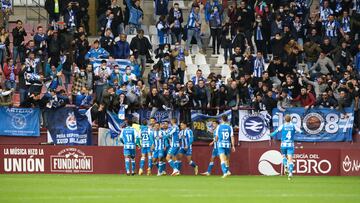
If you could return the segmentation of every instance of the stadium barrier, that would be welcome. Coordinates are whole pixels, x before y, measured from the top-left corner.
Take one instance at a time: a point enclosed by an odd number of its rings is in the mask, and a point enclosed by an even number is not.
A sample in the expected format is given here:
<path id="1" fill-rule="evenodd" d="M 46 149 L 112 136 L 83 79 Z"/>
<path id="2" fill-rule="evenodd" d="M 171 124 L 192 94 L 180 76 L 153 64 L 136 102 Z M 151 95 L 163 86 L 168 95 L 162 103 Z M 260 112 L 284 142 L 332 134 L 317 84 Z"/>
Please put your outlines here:
<path id="1" fill-rule="evenodd" d="M 0 174 L 26 173 L 67 174 L 125 174 L 124 159 L 121 147 L 72 146 L 29 145 L 0 145 Z M 357 147 L 341 148 L 335 149 L 319 148 L 296 149 L 295 153 L 295 175 L 355 176 L 360 176 L 360 152 Z M 278 144 L 268 147 L 243 146 L 237 147 L 236 152 L 231 154 L 230 171 L 235 175 L 280 175 L 282 171 L 281 166 L 282 158 L 280 153 Z M 193 160 L 198 164 L 200 171 L 205 171 L 211 154 L 211 148 L 207 146 L 195 146 L 193 149 Z M 194 172 L 191 167 L 184 163 L 182 173 L 186 175 L 190 175 Z M 216 160 L 213 174 L 220 174 L 219 160 Z M 140 154 L 138 149 L 136 159 L 138 168 Z M 170 167 L 167 166 L 167 172 L 170 173 Z M 155 166 L 152 174 L 156 172 Z"/>

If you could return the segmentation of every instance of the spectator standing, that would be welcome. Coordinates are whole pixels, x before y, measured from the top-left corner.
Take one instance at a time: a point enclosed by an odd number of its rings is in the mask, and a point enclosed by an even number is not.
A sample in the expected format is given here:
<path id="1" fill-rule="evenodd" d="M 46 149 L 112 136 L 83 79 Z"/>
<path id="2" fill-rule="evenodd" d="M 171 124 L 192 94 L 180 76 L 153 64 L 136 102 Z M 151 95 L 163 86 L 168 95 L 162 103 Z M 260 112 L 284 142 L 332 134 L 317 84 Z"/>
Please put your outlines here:
<path id="1" fill-rule="evenodd" d="M 4 27 L 2 28 L 0 28 L 0 64 L 3 71 L 4 67 L 4 59 L 6 59 L 10 53 L 9 50 L 10 43 L 9 36 L 9 35 L 6 31 Z"/>
<path id="2" fill-rule="evenodd" d="M 152 46 L 148 38 L 146 37 L 144 37 L 144 31 L 140 29 L 136 32 L 138 32 L 137 36 L 136 36 L 131 40 L 130 44 L 130 48 L 135 56 L 138 62 L 141 66 L 141 76 L 143 76 L 146 66 L 146 57 L 150 50 L 151 53 L 152 47 Z"/>
<path id="3" fill-rule="evenodd" d="M 16 76 L 18 75 L 19 71 L 14 63 L 13 59 L 9 58 L 7 58 L 6 63 L 3 68 L 3 70 L 5 78 L 5 84 L 6 90 L 10 90 L 11 89 L 15 90 L 16 88 Z"/>
<path id="4" fill-rule="evenodd" d="M 143 11 L 140 7 L 140 0 L 135 0 L 135 2 L 132 2 L 132 0 L 125 0 L 127 8 L 128 8 L 129 12 L 129 18 L 128 22 L 129 26 L 129 34 L 133 34 L 135 31 L 136 30 L 141 28 L 142 21 L 144 16 Z"/>
<path id="5" fill-rule="evenodd" d="M 17 20 L 16 24 L 17 24 L 15 28 L 12 30 L 13 40 L 13 57 L 15 64 L 16 62 L 18 57 L 20 58 L 20 62 L 23 63 L 25 59 L 25 39 L 24 39 L 27 34 L 24 28 L 23 27 L 23 23 L 21 20 Z"/>
<path id="6" fill-rule="evenodd" d="M 60 20 L 60 16 L 63 9 L 62 6 L 63 5 L 62 2 L 64 0 L 46 0 L 45 3 L 45 8 L 47 12 L 49 15 L 49 23 L 53 25 Z"/>
<path id="7" fill-rule="evenodd" d="M 107 81 L 109 77 L 111 74 L 111 69 L 107 66 L 107 62 L 106 60 L 102 60 L 101 63 L 101 65 L 97 67 L 94 71 L 95 89 L 96 97 L 96 101 L 101 103 L 104 90 L 107 88 L 108 81 Z"/>
<path id="8" fill-rule="evenodd" d="M 220 48 L 221 42 L 222 16 L 218 7 L 219 6 L 214 6 L 209 17 L 209 23 L 211 36 L 212 40 L 213 54 L 217 53 L 219 56 L 220 52 L 219 50 Z M 214 51 L 218 50 L 217 51 L 217 52 Z"/>
<path id="9" fill-rule="evenodd" d="M 115 43 L 114 50 L 114 58 L 119 59 L 128 59 L 130 55 L 130 44 L 126 41 L 127 37 L 125 34 L 121 34 L 120 36 L 120 40 Z"/>
<path id="10" fill-rule="evenodd" d="M 166 22 L 166 17 L 165 15 L 161 15 L 159 18 L 159 20 L 156 24 L 157 31 L 158 35 L 159 42 L 159 46 L 164 46 L 166 44 L 170 44 L 170 27 L 167 21 Z"/>
<path id="11" fill-rule="evenodd" d="M 174 6 L 170 9 L 168 18 L 168 22 L 170 26 L 172 41 L 171 39 L 172 44 L 175 44 L 176 42 L 181 43 L 182 34 L 183 28 L 182 29 L 183 18 L 183 14 L 182 9 L 179 8 L 179 4 L 178 3 L 174 3 Z"/>
<path id="12" fill-rule="evenodd" d="M 198 4 L 194 5 L 189 16 L 188 22 L 187 25 L 187 33 L 186 46 L 186 50 L 189 50 L 190 48 L 190 44 L 193 37 L 195 37 L 195 38 L 201 54 L 203 53 L 202 47 L 201 36 L 200 38 L 201 26 L 200 7 Z"/>
<path id="13" fill-rule="evenodd" d="M 105 59 L 109 57 L 109 53 L 103 48 L 99 46 L 99 41 L 97 40 L 95 40 L 93 44 L 93 47 L 89 50 L 85 56 L 86 61 L 87 60 L 90 60 L 90 63 L 93 64 L 95 59 Z"/>
<path id="14" fill-rule="evenodd" d="M 189 55 L 189 52 L 180 45 L 181 44 L 177 42 L 175 45 L 175 47 L 172 51 L 172 56 L 174 59 L 174 69 L 173 73 L 176 75 L 178 75 L 180 79 L 180 83 L 183 84 L 184 82 L 184 75 L 186 67 L 187 67 L 185 63 L 185 57 Z"/>

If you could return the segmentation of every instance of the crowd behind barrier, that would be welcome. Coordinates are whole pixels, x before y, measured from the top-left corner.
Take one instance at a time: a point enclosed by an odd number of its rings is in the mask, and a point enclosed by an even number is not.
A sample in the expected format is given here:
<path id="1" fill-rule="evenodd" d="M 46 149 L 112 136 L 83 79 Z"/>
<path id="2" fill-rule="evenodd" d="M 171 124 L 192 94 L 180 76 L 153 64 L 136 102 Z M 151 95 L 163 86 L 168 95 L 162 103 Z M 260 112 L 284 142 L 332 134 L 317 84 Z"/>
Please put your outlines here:
<path id="1" fill-rule="evenodd" d="M 220 114 L 226 109 L 231 109 L 232 114 L 231 123 L 235 128 L 240 127 L 237 109 L 244 107 L 252 108 L 255 112 L 266 111 L 272 117 L 274 108 L 284 111 L 291 107 L 302 107 L 307 110 L 319 108 L 329 108 L 339 110 L 341 119 L 349 118 L 349 113 L 344 110 L 349 107 L 353 107 L 354 129 L 358 129 L 360 120 L 358 112 L 359 100 L 360 41 L 359 37 L 360 23 L 360 1 L 334 1 L 322 0 L 318 8 L 310 10 L 309 0 L 294 0 L 274 1 L 270 0 L 226 1 L 213 0 L 205 2 L 196 0 L 188 7 L 189 14 L 185 16 L 185 11 L 176 3 L 169 5 L 169 0 L 156 0 L 154 6 L 154 14 L 155 25 L 143 25 L 144 14 L 140 1 L 125 0 L 122 7 L 114 0 L 101 0 L 97 7 L 98 33 L 99 39 L 90 44 L 87 38 L 89 34 L 88 0 L 45 0 L 45 7 L 49 15 L 49 27 L 39 25 L 34 31 L 26 30 L 22 21 L 18 20 L 11 31 L 5 23 L 0 32 L 0 55 L 1 67 L 0 106 L 17 106 L 26 108 L 57 109 L 71 104 L 81 108 L 91 108 L 93 120 L 100 127 L 106 127 L 108 121 L 106 115 L 107 110 L 121 116 L 131 114 L 135 109 L 150 108 L 150 118 L 160 109 L 169 112 L 175 109 L 179 111 L 181 121 L 191 122 L 191 110 L 198 110 L 202 113 L 213 116 Z M 209 35 L 212 40 L 212 54 L 221 59 L 221 74 L 215 74 L 206 61 L 208 52 L 205 38 Z M 8 9 L 12 7 L 2 2 L 2 11 L 9 15 Z M 191 59 L 195 55 L 195 65 Z"/>

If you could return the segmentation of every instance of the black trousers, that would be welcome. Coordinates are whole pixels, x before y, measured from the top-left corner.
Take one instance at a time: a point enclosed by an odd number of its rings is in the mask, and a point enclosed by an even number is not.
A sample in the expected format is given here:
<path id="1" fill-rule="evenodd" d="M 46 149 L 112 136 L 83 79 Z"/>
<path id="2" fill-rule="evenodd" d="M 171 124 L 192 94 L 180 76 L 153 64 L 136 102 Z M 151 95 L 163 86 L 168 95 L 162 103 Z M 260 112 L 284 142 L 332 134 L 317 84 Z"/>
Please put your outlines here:
<path id="1" fill-rule="evenodd" d="M 219 54 L 221 42 L 221 28 L 211 28 L 210 31 L 211 31 L 212 43 L 213 51 L 213 53 L 214 55 L 217 47 L 217 51 Z"/>

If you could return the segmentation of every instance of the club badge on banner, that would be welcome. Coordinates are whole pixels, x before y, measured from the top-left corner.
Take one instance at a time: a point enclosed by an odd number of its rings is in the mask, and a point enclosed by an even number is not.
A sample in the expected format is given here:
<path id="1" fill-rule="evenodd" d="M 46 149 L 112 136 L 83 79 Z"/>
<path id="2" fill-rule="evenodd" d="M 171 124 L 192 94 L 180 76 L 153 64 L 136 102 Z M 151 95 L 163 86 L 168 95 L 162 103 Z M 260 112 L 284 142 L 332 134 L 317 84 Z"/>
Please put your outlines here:
<path id="1" fill-rule="evenodd" d="M 45 112 L 47 121 L 47 127 L 50 134 L 51 139 L 54 144 L 67 145 L 91 145 L 92 127 L 87 116 L 80 113 L 78 109 L 65 107 L 64 108 L 54 109 L 50 109 Z"/>
<path id="2" fill-rule="evenodd" d="M 305 110 L 304 108 L 289 108 L 284 112 L 282 112 L 277 109 L 273 109 L 273 127 L 276 128 L 284 122 L 284 118 L 286 114 L 290 115 L 293 123 L 297 125 L 303 132 L 295 134 L 295 141 L 321 142 L 328 141 L 338 142 L 341 141 L 352 141 L 352 134 L 354 118 L 354 108 L 345 108 L 346 116 L 341 113 L 335 109 L 325 108 L 318 108 Z M 281 135 L 279 132 L 276 136 L 277 139 L 281 139 Z"/>
<path id="3" fill-rule="evenodd" d="M 231 119 L 231 110 L 229 110 L 225 112 L 216 116 L 211 116 L 200 113 L 194 113 L 197 111 L 192 111 L 191 116 L 192 124 L 192 128 L 194 135 L 194 140 L 212 140 L 214 136 L 213 135 L 214 130 L 212 126 L 212 122 L 215 120 L 221 121 L 221 117 L 227 114 L 229 122 Z"/>
<path id="4" fill-rule="evenodd" d="M 271 118 L 267 111 L 256 112 L 254 113 L 250 110 L 239 110 L 239 141 L 249 141 L 247 142 L 261 141 L 270 140 L 270 128 L 269 130 L 270 123 L 269 123 Z"/>
<path id="5" fill-rule="evenodd" d="M 0 116 L 1 120 L 0 131 L 0 135 L 5 136 L 40 136 L 40 110 L 37 108 L 16 108 L 0 107 Z"/>

